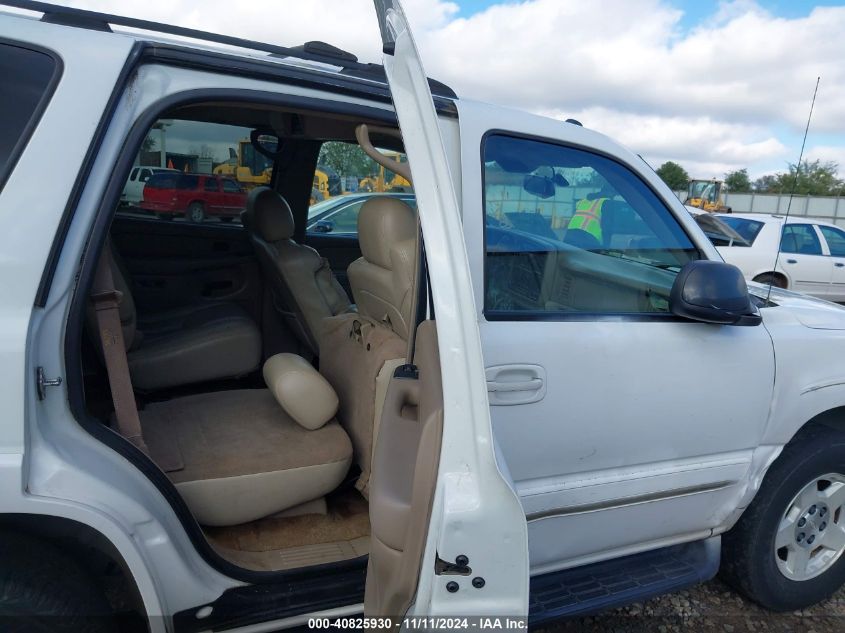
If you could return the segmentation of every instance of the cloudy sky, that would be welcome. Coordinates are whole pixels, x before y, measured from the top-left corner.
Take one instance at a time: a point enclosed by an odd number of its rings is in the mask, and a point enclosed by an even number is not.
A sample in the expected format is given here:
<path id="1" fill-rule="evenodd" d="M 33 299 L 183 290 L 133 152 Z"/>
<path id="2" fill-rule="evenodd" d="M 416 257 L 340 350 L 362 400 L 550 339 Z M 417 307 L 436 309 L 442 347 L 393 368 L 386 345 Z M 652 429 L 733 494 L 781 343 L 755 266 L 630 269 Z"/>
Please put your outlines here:
<path id="1" fill-rule="evenodd" d="M 783 169 L 797 158 L 817 75 L 822 77 L 808 142 L 807 158 L 838 161 L 845 176 L 845 4 L 799 0 L 738 0 L 721 2 L 702 0 L 455 0 L 403 0 L 429 75 L 450 84 L 461 96 L 505 104 L 564 119 L 570 117 L 616 138 L 655 165 L 674 159 L 698 177 L 720 176 L 729 170 L 747 167 L 752 177 Z M 286 45 L 320 38 L 353 52 L 366 62 L 380 60 L 380 41 L 371 0 L 202 0 L 55 0 L 63 4 L 161 21 Z"/>

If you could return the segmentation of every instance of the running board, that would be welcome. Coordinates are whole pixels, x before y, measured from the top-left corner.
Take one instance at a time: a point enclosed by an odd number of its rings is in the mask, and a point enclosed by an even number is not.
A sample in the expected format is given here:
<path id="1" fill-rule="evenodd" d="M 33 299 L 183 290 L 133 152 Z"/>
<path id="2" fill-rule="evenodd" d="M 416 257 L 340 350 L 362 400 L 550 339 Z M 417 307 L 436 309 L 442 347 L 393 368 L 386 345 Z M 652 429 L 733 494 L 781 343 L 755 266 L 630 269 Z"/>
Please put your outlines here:
<path id="1" fill-rule="evenodd" d="M 556 619 L 593 614 L 597 612 L 641 601 L 659 595 L 676 591 L 710 579 L 715 575 L 719 567 L 721 538 L 717 536 L 700 541 L 669 547 L 533 577 L 530 581 L 529 614 L 529 626 L 533 627 Z"/>

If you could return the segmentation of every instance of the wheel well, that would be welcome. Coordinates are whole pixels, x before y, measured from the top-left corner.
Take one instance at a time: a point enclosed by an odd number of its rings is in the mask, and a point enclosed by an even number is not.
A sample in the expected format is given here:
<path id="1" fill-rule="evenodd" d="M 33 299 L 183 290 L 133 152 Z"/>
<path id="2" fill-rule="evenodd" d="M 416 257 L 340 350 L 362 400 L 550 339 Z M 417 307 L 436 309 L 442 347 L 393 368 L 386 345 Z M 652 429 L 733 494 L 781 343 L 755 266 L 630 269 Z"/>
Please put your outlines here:
<path id="1" fill-rule="evenodd" d="M 788 281 L 787 277 L 783 274 L 778 272 L 772 271 L 767 272 L 756 275 L 753 279 L 753 281 L 760 282 L 759 279 L 766 277 L 771 276 L 779 280 L 783 283 L 784 287 L 788 287 Z"/>
<path id="2" fill-rule="evenodd" d="M 817 415 L 806 423 L 798 433 L 796 437 L 806 428 L 810 426 L 821 426 L 831 428 L 841 432 L 845 432 L 845 406 L 841 406 L 829 410 Z"/>
<path id="3" fill-rule="evenodd" d="M 89 574 L 96 582 L 115 613 L 120 615 L 127 630 L 137 631 L 148 630 L 146 615 L 141 595 L 133 576 L 120 553 L 108 538 L 90 526 L 69 519 L 47 515 L 13 514 L 1 514 L 0 519 L 0 528 L 48 542 L 58 548 Z"/>

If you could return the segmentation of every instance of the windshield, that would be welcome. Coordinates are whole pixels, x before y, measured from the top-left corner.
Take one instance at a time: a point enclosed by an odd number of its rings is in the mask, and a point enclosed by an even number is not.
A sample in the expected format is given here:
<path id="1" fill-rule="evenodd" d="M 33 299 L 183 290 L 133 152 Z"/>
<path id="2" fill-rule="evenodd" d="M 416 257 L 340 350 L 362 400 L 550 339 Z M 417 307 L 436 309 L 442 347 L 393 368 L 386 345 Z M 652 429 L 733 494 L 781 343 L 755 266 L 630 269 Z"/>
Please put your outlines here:
<path id="1" fill-rule="evenodd" d="M 693 215 L 694 219 L 715 246 L 741 246 L 746 247 L 750 246 L 749 242 L 720 218 L 714 215 L 706 213 Z"/>
<path id="2" fill-rule="evenodd" d="M 316 203 L 310 206 L 308 212 L 308 219 L 312 219 L 323 212 L 336 206 L 344 201 L 343 199 L 339 200 L 336 198 L 331 198 Z"/>
<path id="3" fill-rule="evenodd" d="M 728 215 L 717 215 L 717 217 L 737 233 L 750 245 L 753 243 L 764 225 L 764 222 L 755 220 Z"/>

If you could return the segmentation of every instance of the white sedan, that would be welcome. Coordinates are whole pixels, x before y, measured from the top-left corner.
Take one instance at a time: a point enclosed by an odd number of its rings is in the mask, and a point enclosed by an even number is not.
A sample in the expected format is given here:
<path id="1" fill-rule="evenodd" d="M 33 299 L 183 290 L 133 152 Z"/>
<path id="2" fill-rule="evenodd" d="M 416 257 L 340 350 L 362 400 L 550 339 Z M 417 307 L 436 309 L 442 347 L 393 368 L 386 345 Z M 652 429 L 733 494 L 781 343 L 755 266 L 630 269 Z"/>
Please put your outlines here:
<path id="1" fill-rule="evenodd" d="M 827 222 L 805 217 L 788 217 L 766 214 L 715 214 L 719 219 L 730 227 L 746 241 L 747 245 L 735 242 L 729 246 L 716 244 L 718 250 L 726 261 L 739 267 L 747 279 L 804 293 L 832 301 L 845 302 L 845 230 Z"/>

